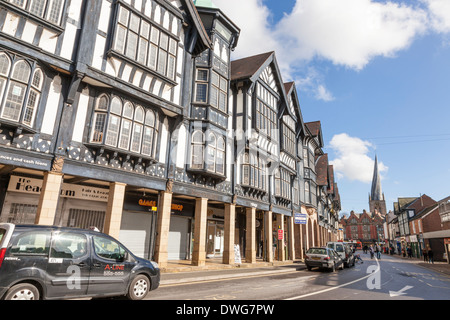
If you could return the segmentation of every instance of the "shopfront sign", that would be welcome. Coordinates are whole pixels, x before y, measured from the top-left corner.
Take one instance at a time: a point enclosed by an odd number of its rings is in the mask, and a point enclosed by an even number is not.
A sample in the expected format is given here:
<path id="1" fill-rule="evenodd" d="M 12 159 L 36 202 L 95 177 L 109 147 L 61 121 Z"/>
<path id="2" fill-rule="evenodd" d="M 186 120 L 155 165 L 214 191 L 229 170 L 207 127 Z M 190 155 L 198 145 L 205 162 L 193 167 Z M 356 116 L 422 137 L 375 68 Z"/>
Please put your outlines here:
<path id="1" fill-rule="evenodd" d="M 35 169 L 49 171 L 51 167 L 51 162 L 50 160 L 38 159 L 34 157 L 30 157 L 22 155 L 6 154 L 0 154 L 0 163 L 9 164 L 9 165 L 26 167 Z"/>
<path id="2" fill-rule="evenodd" d="M 306 224 L 307 222 L 307 214 L 297 213 L 295 213 L 294 218 L 294 223 L 297 224 Z"/>
<path id="3" fill-rule="evenodd" d="M 64 198 L 69 198 L 86 200 L 106 202 L 108 201 L 109 189 L 98 188 L 94 187 L 79 185 L 63 183 L 60 190 L 60 196 Z M 8 187 L 8 191 L 15 192 L 27 194 L 40 194 L 42 189 L 43 180 L 25 177 L 17 176 L 11 176 L 10 181 Z"/>
<path id="4" fill-rule="evenodd" d="M 278 240 L 283 240 L 284 232 L 284 230 L 282 229 L 278 229 Z"/>

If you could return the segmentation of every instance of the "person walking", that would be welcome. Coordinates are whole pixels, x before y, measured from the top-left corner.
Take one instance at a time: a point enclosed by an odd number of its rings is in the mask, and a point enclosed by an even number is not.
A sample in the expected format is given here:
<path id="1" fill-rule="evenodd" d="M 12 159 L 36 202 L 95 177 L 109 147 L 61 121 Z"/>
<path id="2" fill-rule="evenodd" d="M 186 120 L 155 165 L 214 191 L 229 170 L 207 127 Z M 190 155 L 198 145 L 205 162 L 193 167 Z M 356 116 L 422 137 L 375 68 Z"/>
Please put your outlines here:
<path id="1" fill-rule="evenodd" d="M 379 245 L 377 243 L 375 247 L 375 251 L 376 253 L 377 259 L 381 259 L 381 249 Z"/>
<path id="2" fill-rule="evenodd" d="M 428 251 L 428 255 L 429 263 L 435 264 L 434 263 L 434 259 L 433 252 L 431 248 L 430 247 Z"/>
<path id="3" fill-rule="evenodd" d="M 374 257 L 374 252 L 373 247 L 371 244 L 369 248 L 371 259 L 375 258 Z"/>
<path id="4" fill-rule="evenodd" d="M 428 253 L 426 249 L 424 249 L 423 252 L 423 256 L 424 262 L 428 262 Z"/>

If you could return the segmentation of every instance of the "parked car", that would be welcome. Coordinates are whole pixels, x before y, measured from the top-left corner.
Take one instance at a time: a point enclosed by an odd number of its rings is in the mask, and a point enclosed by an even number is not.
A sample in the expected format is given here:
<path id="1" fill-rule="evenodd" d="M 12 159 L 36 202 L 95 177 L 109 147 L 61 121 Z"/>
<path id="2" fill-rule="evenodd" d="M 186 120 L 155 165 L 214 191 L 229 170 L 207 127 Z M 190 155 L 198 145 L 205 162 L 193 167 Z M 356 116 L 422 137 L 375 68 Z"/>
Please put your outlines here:
<path id="1" fill-rule="evenodd" d="M 345 267 L 349 267 L 354 266 L 355 262 L 355 258 L 354 255 L 353 250 L 349 244 L 341 242 L 328 242 L 326 246 L 334 250 L 339 254 L 343 261 Z"/>
<path id="2" fill-rule="evenodd" d="M 312 247 L 306 252 L 305 261 L 308 270 L 310 270 L 314 267 L 317 267 L 321 269 L 328 269 L 334 272 L 337 268 L 344 269 L 343 261 L 337 252 L 330 248 L 326 247 Z"/>
<path id="3" fill-rule="evenodd" d="M 125 296 L 133 300 L 143 299 L 149 291 L 157 289 L 160 282 L 160 271 L 157 263 L 136 257 L 119 242 L 108 235 L 96 231 L 52 226 L 0 224 L 0 298 L 7 300 L 29 300 L 92 297 Z"/>

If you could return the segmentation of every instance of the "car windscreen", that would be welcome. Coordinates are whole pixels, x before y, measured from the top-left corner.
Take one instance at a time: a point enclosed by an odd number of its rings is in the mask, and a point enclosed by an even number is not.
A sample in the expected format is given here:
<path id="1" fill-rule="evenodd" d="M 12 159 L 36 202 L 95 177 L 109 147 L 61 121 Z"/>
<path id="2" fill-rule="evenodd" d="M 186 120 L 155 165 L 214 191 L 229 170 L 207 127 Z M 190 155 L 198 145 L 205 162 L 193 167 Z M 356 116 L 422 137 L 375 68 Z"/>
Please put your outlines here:
<path id="1" fill-rule="evenodd" d="M 343 246 L 339 244 L 337 244 L 335 250 L 335 251 L 340 252 L 344 252 Z"/>
<path id="2" fill-rule="evenodd" d="M 318 248 L 312 248 L 308 250 L 307 253 L 312 254 L 319 254 L 326 255 L 327 253 L 326 249 Z"/>

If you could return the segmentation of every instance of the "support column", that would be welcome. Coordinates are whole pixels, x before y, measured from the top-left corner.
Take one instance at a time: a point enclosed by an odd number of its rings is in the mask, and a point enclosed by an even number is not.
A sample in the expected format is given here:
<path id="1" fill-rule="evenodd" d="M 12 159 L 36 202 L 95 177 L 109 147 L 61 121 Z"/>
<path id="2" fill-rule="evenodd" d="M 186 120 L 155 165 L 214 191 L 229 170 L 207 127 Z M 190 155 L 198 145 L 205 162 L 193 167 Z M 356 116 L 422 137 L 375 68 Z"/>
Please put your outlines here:
<path id="1" fill-rule="evenodd" d="M 235 208 L 235 204 L 231 204 L 225 203 L 224 234 L 224 239 L 223 262 L 225 264 L 234 264 L 235 260 L 234 248 L 235 240 L 235 215 L 236 217 Z"/>
<path id="2" fill-rule="evenodd" d="M 195 221 L 194 238 L 194 242 L 192 258 L 192 264 L 196 266 L 204 266 L 206 261 L 206 242 L 207 220 L 207 206 L 208 198 L 197 198 L 195 208 Z"/>
<path id="3" fill-rule="evenodd" d="M 256 263 L 256 208 L 246 208 L 246 236 L 245 255 L 247 263 Z"/>
<path id="4" fill-rule="evenodd" d="M 272 215 L 272 211 L 266 211 L 264 214 L 264 218 L 265 222 L 264 224 L 265 238 L 266 248 L 265 246 L 266 252 L 266 261 L 269 262 L 273 262 L 273 234 Z"/>
<path id="5" fill-rule="evenodd" d="M 115 182 L 110 183 L 108 200 L 104 226 L 104 233 L 108 234 L 113 237 L 117 239 L 119 236 L 120 228 L 122 217 L 123 206 L 125 193 L 126 184 Z"/>
<path id="6" fill-rule="evenodd" d="M 35 221 L 35 224 L 40 225 L 53 225 L 56 213 L 63 177 L 63 173 L 49 172 L 45 172 L 37 210 Z"/>
<path id="7" fill-rule="evenodd" d="M 294 218 L 292 215 L 291 217 L 287 217 L 288 237 L 288 252 L 289 260 L 295 260 L 295 245 L 294 226 Z"/>
<path id="8" fill-rule="evenodd" d="M 158 263 L 160 267 L 166 267 L 168 262 L 168 242 L 170 223 L 171 214 L 172 192 L 160 191 L 158 196 L 157 215 L 157 230 L 155 247 L 155 251 L 154 260 Z"/>
<path id="9" fill-rule="evenodd" d="M 281 240 L 277 240 L 278 242 L 278 247 L 277 245 L 278 253 L 278 261 L 285 261 L 285 254 L 284 235 L 284 215 L 280 214 L 277 214 L 277 233 L 279 229 L 283 230 L 283 239 Z M 278 233 L 277 236 L 278 238 Z"/>

